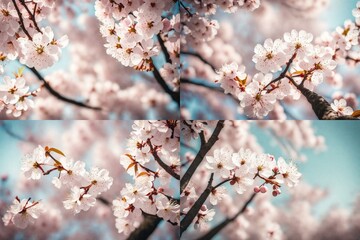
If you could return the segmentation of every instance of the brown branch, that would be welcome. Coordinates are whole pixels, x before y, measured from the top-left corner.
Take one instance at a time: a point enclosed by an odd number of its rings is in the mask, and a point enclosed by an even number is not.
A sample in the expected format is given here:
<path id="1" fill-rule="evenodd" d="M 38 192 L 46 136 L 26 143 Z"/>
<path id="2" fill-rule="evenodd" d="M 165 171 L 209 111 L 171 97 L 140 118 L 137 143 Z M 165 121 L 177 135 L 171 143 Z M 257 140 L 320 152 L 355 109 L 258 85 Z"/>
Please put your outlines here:
<path id="1" fill-rule="evenodd" d="M 205 156 L 219 138 L 219 135 L 224 126 L 224 120 L 219 120 L 216 126 L 214 131 L 209 139 L 206 143 L 202 144 L 198 153 L 188 169 L 187 170 L 182 178 L 181 177 L 180 184 L 180 193 L 182 193 L 188 184 L 192 176 L 193 175 Z"/>
<path id="2" fill-rule="evenodd" d="M 211 173 L 210 178 L 209 180 L 206 188 L 190 209 L 182 220 L 180 224 L 180 236 L 185 232 L 192 222 L 197 215 L 203 204 L 206 200 L 210 194 L 213 188 L 212 185 L 214 174 L 215 173 Z"/>
<path id="3" fill-rule="evenodd" d="M 256 193 L 253 193 L 246 203 L 243 206 L 233 217 L 229 218 L 227 218 L 222 222 L 209 231 L 201 237 L 196 240 L 208 240 L 212 238 L 217 234 L 229 224 L 233 222 L 237 217 L 243 213 L 244 213 L 248 206 L 256 196 Z"/>
<path id="4" fill-rule="evenodd" d="M 274 79 L 266 85 L 263 89 L 265 89 L 272 84 L 284 78 L 285 76 L 286 78 L 286 74 L 290 67 L 292 63 L 296 56 L 296 52 L 295 52 L 287 63 L 285 68 L 278 77 Z"/>
<path id="5" fill-rule="evenodd" d="M 302 84 L 298 85 L 291 77 L 287 76 L 286 76 L 292 83 L 302 94 L 307 100 L 311 105 L 314 112 L 320 121 L 321 120 L 358 120 L 357 118 L 350 116 L 340 116 L 332 109 L 330 104 L 323 97 L 312 91 L 311 91 L 303 86 Z"/>
<path id="6" fill-rule="evenodd" d="M 23 18 L 22 14 L 17 5 L 15 1 L 16 0 L 12 0 L 12 2 L 19 17 L 20 24 L 21 28 L 25 34 L 29 39 L 30 40 L 32 40 L 32 37 L 31 36 L 25 27 Z"/>
<path id="7" fill-rule="evenodd" d="M 181 51 L 181 55 L 187 55 L 195 57 L 202 61 L 204 63 L 210 66 L 215 73 L 216 71 L 216 67 L 200 55 L 200 54 L 192 52 L 186 51 Z"/>
<path id="8" fill-rule="evenodd" d="M 90 106 L 86 104 L 69 98 L 64 96 L 51 87 L 50 85 L 38 71 L 34 68 L 29 68 L 38 79 L 43 82 L 44 86 L 48 91 L 49 93 L 55 97 L 60 100 L 77 106 L 80 107 L 86 108 L 99 111 L 102 108 L 98 107 Z"/>
<path id="9" fill-rule="evenodd" d="M 172 168 L 163 162 L 158 155 L 151 142 L 149 138 L 147 142 L 150 148 L 152 154 L 156 162 L 168 173 L 173 177 L 176 179 L 180 180 L 180 175 L 176 173 L 175 172 Z"/>
<path id="10" fill-rule="evenodd" d="M 33 22 L 35 28 L 38 32 L 42 33 L 42 32 L 38 26 L 38 25 L 35 18 L 35 12 L 37 5 L 36 3 L 34 9 L 34 14 L 32 13 L 26 4 L 24 0 L 20 0 L 21 3 L 24 7 L 28 13 L 31 21 Z"/>

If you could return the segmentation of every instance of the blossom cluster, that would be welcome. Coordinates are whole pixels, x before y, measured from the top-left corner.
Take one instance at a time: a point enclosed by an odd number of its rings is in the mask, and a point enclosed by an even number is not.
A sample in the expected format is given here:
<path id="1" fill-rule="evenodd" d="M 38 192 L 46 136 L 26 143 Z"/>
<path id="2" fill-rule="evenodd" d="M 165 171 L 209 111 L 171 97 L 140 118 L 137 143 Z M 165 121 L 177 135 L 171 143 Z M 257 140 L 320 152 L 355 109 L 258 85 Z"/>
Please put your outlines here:
<path id="1" fill-rule="evenodd" d="M 297 185 L 301 176 L 296 166 L 293 162 L 287 162 L 281 156 L 277 161 L 273 155 L 263 153 L 259 154 L 254 152 L 249 149 L 242 149 L 238 152 L 234 152 L 231 147 L 227 146 L 215 149 L 212 156 L 207 156 L 206 161 L 205 168 L 211 172 L 215 178 L 221 179 L 221 182 L 213 186 L 210 194 L 209 199 L 211 205 L 217 205 L 227 197 L 229 188 L 222 186 L 229 181 L 231 188 L 241 195 L 252 191 L 255 193 L 267 193 L 269 184 L 272 194 L 275 197 L 281 194 L 281 186 L 285 185 L 291 188 Z M 184 205 L 182 211 L 185 215 L 189 211 L 192 205 L 199 197 L 193 185 L 189 184 L 182 194 L 181 198 Z M 195 219 L 194 228 L 202 230 L 207 229 L 207 222 L 211 221 L 215 213 L 213 209 L 209 210 L 204 204 L 201 210 Z"/>
<path id="2" fill-rule="evenodd" d="M 65 35 L 60 38 L 55 38 L 53 30 L 49 27 L 40 28 L 39 26 L 41 21 L 47 18 L 49 11 L 55 6 L 54 2 L 48 1 L 17 1 L 5 0 L 0 3 L 0 20 L 1 24 L 0 31 L 0 48 L 1 62 L 3 63 L 8 60 L 13 60 L 18 59 L 24 64 L 31 68 L 33 67 L 39 70 L 50 67 L 58 61 L 63 48 L 68 44 L 68 37 Z M 1 67 L 0 72 L 3 72 L 3 67 Z"/>
<path id="3" fill-rule="evenodd" d="M 142 222 L 142 215 L 145 214 L 156 216 L 178 226 L 180 219 L 180 203 L 175 197 L 177 194 L 172 187 L 172 178 L 178 179 L 180 171 L 180 161 L 179 157 L 180 145 L 180 122 L 175 120 L 167 120 L 165 121 L 135 121 L 132 128 L 131 136 L 128 141 L 128 153 L 121 157 L 120 163 L 133 179 L 134 183 L 126 183 L 124 188 L 121 191 L 121 196 L 117 199 L 113 201 L 113 210 L 116 217 L 116 226 L 119 232 L 128 235 Z"/>
<path id="4" fill-rule="evenodd" d="M 255 53 L 252 59 L 258 72 L 251 78 L 245 72 L 245 67 L 236 63 L 225 64 L 218 72 L 218 76 L 217 80 L 226 93 L 230 93 L 240 101 L 240 105 L 246 115 L 255 118 L 262 118 L 268 115 L 274 108 L 276 102 L 287 97 L 297 101 L 300 97 L 301 93 L 296 86 L 302 85 L 312 91 L 317 86 L 326 80 L 331 81 L 335 76 L 334 70 L 339 62 L 348 58 L 348 51 L 354 46 L 358 44 L 359 28 L 354 22 L 346 21 L 343 28 L 338 28 L 331 34 L 325 33 L 313 42 L 313 35 L 302 30 L 301 31 L 293 30 L 289 33 L 285 33 L 282 39 L 266 39 L 263 45 L 257 44 L 254 50 Z M 351 111 L 344 111 L 336 111 L 341 115 L 351 115 Z M 281 72 L 277 77 L 273 74 L 277 72 Z"/>
<path id="5" fill-rule="evenodd" d="M 4 77 L 3 82 L 0 86 L 0 111 L 6 109 L 6 114 L 12 114 L 15 118 L 20 116 L 31 107 L 32 109 L 34 106 L 34 101 L 29 97 L 36 97 L 41 88 L 31 92 L 29 86 L 26 85 L 26 81 L 22 73 L 23 69 L 22 67 L 15 75 L 14 78 L 7 76 Z"/>
<path id="6" fill-rule="evenodd" d="M 44 210 L 40 201 L 34 201 L 30 202 L 31 198 L 27 199 L 23 199 L 21 200 L 17 197 L 13 200 L 13 205 L 11 205 L 9 211 L 8 209 L 6 213 L 2 219 L 5 225 L 6 226 L 12 223 L 16 226 L 22 229 L 26 228 L 29 224 L 33 224 L 38 217 L 44 212 Z"/>
<path id="7" fill-rule="evenodd" d="M 180 67 L 179 63 L 180 43 L 179 37 L 180 29 L 180 14 L 173 14 L 174 3 L 170 0 L 166 1 L 129 1 L 131 2 L 99 0 L 95 2 L 95 14 L 101 23 L 100 30 L 102 35 L 106 40 L 105 48 L 107 53 L 119 61 L 122 65 L 132 67 L 137 70 L 142 71 L 155 71 L 154 59 L 163 51 L 167 58 L 165 64 L 160 68 L 160 73 L 166 82 L 172 86 L 173 90 L 177 90 L 179 86 L 179 76 Z"/>
<path id="8" fill-rule="evenodd" d="M 65 209 L 69 209 L 76 214 L 82 211 L 86 211 L 95 205 L 97 197 L 102 193 L 110 189 L 113 182 L 113 178 L 109 176 L 108 170 L 93 167 L 89 172 L 85 168 L 85 162 L 81 161 L 75 161 L 72 159 L 65 156 L 60 150 L 53 148 L 38 146 L 33 152 L 24 156 L 22 163 L 21 169 L 24 175 L 27 179 L 38 180 L 45 176 L 50 174 L 53 172 L 57 172 L 57 176 L 53 178 L 52 182 L 55 187 L 64 191 L 69 196 L 63 200 L 63 205 Z M 38 217 L 39 208 L 38 201 L 29 205 L 29 201 L 23 200 L 22 201 L 16 200 L 13 207 L 12 206 L 9 212 L 16 215 L 7 215 L 6 220 L 13 219 L 13 223 L 17 226 L 22 228 L 27 226 L 27 221 L 31 223 Z M 17 221 L 16 212 L 20 208 L 21 217 L 22 221 Z M 54 157 L 54 153 L 61 155 L 58 159 Z"/>
<path id="9" fill-rule="evenodd" d="M 253 11 L 260 6 L 260 0 L 242 0 L 238 1 L 228 0 L 222 1 L 221 4 L 215 0 L 210 0 L 206 1 L 185 1 L 186 4 L 181 4 L 184 10 L 182 17 L 182 22 L 184 25 L 183 33 L 185 34 L 187 43 L 196 45 L 202 42 L 207 42 L 213 39 L 216 35 L 219 28 L 219 24 L 217 20 L 208 18 L 210 17 L 207 16 L 215 14 L 218 7 L 222 8 L 226 12 L 233 13 L 240 9 L 247 9 Z"/>

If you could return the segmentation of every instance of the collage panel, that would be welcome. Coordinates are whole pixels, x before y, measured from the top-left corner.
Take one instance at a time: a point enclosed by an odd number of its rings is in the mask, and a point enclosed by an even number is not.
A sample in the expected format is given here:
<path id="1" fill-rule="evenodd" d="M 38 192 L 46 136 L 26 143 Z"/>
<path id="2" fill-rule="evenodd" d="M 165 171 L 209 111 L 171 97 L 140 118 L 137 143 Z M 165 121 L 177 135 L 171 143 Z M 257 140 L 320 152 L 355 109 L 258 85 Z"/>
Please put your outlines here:
<path id="1" fill-rule="evenodd" d="M 181 2 L 181 20 L 183 27 L 181 38 L 181 59 L 183 66 L 181 73 L 181 114 L 183 119 L 239 119 L 295 120 L 336 119 L 357 119 L 359 115 L 358 107 L 359 93 L 359 26 L 360 22 L 359 5 L 358 0 L 313 0 L 284 0 L 264 1 L 260 0 L 190 1 L 186 0 Z"/>
<path id="2" fill-rule="evenodd" d="M 258 240 L 269 239 L 354 240 L 360 237 L 359 219 L 360 215 L 360 199 L 359 176 L 360 164 L 357 152 L 359 141 L 360 126 L 358 121 L 231 121 L 198 121 L 183 121 L 181 127 L 181 176 L 180 186 L 181 214 L 180 229 L 181 239 L 251 239 Z"/>
<path id="3" fill-rule="evenodd" d="M 140 119 L 170 119 L 179 118 L 179 85 L 180 19 L 178 3 L 171 0 L 164 1 L 152 0 L 119 1 L 95 0 L 78 1 L 68 0 L 56 1 L 34 0 L 1 0 L 0 8 L 0 119 L 58 120 L 63 119 L 105 120 Z"/>
<path id="4" fill-rule="evenodd" d="M 113 239 L 128 240 L 239 240 L 360 240 L 360 166 L 357 150 L 359 144 L 360 124 L 356 121 L 335 121 L 340 120 L 359 120 L 360 4 L 359 0 L 120 0 L 0 0 L 0 240 L 109 240 Z"/>
<path id="5" fill-rule="evenodd" d="M 180 122 L 175 121 L 3 121 L 0 124 L 0 214 L 1 218 L 0 231 L 0 239 L 85 239 L 179 239 L 178 234 L 180 213 L 179 190 L 178 192 L 180 170 L 179 147 Z"/>

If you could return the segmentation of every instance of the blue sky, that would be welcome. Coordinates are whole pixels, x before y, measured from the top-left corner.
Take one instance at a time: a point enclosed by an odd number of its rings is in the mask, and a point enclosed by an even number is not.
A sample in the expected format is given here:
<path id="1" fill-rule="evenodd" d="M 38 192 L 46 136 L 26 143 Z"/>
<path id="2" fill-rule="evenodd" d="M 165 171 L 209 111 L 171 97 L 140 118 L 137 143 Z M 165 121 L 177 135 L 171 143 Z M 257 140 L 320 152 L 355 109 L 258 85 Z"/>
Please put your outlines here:
<path id="1" fill-rule="evenodd" d="M 325 136 L 327 149 L 322 152 L 318 152 L 307 149 L 301 152 L 306 154 L 307 158 L 307 162 L 298 164 L 299 170 L 303 174 L 302 181 L 321 188 L 329 190 L 329 195 L 316 208 L 315 214 L 323 215 L 329 208 L 336 206 L 349 209 L 355 199 L 360 193 L 360 187 L 358 183 L 360 182 L 360 161 L 358 152 L 360 131 L 360 122 L 356 121 L 313 121 L 312 123 L 317 135 Z M 265 151 L 278 157 L 284 156 L 280 149 L 274 146 L 262 129 L 259 128 L 254 125 L 252 129 Z"/>

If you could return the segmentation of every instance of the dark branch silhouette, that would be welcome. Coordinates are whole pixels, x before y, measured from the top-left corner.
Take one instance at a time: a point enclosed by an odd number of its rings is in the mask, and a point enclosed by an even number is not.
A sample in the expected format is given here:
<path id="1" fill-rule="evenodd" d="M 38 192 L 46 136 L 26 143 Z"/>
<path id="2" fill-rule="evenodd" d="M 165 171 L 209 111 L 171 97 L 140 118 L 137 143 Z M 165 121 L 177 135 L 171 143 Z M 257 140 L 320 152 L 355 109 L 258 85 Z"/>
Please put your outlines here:
<path id="1" fill-rule="evenodd" d="M 183 176 L 180 181 L 180 193 L 182 193 L 188 184 L 191 178 L 207 153 L 209 151 L 219 138 L 218 137 L 220 133 L 224 126 L 224 120 L 219 120 L 216 126 L 214 131 L 208 141 L 204 143 L 202 142 L 200 149 L 194 160 Z"/>
<path id="2" fill-rule="evenodd" d="M 150 235 L 154 232 L 158 225 L 162 220 L 162 219 L 156 216 L 145 214 L 147 213 L 143 213 L 144 219 L 143 221 L 138 228 L 137 228 L 131 233 L 127 239 L 128 240 L 133 240 L 148 239 Z"/>
<path id="3" fill-rule="evenodd" d="M 180 236 L 185 232 L 192 222 L 193 220 L 197 215 L 202 206 L 210 194 L 213 188 L 212 185 L 214 174 L 215 173 L 212 173 L 209 180 L 206 188 L 185 216 L 182 220 L 180 224 Z"/>
<path id="4" fill-rule="evenodd" d="M 160 74 L 157 68 L 154 65 L 154 69 L 152 72 L 154 76 L 155 79 L 162 88 L 172 99 L 172 100 L 176 102 L 179 107 L 180 105 L 180 93 L 177 91 L 172 91 L 167 84 Z"/>

